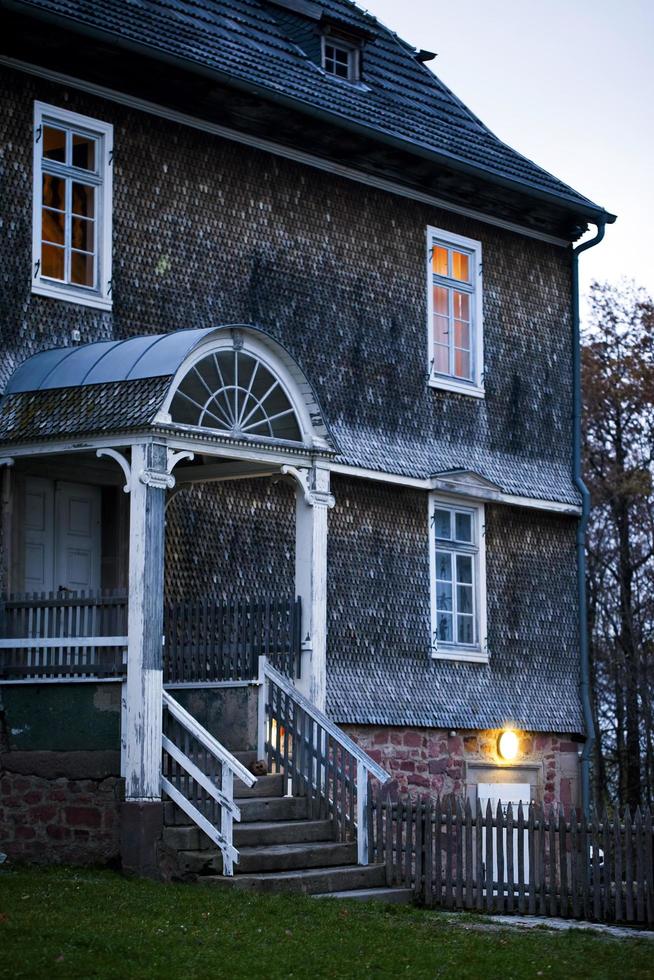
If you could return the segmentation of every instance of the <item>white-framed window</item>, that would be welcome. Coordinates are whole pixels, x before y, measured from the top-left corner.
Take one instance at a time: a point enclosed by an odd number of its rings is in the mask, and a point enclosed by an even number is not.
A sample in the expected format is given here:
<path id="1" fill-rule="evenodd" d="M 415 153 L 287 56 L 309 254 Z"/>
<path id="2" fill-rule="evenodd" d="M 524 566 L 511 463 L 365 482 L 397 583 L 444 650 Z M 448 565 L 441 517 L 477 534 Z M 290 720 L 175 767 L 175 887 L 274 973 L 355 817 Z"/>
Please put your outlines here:
<path id="1" fill-rule="evenodd" d="M 432 656 L 438 659 L 455 659 L 486 662 L 488 658 L 486 631 L 486 584 L 483 504 L 463 503 L 431 493 L 429 497 L 429 540 L 431 607 Z"/>
<path id="2" fill-rule="evenodd" d="M 349 81 L 357 81 L 360 76 L 359 48 L 343 40 L 335 38 L 330 35 L 322 36 L 322 67 L 326 73 L 338 78 Z"/>
<path id="3" fill-rule="evenodd" d="M 34 124 L 33 244 L 32 292 L 94 307 L 111 308 L 111 243 L 113 126 L 58 107 L 35 101 Z"/>
<path id="4" fill-rule="evenodd" d="M 482 252 L 480 243 L 430 226 L 427 232 L 428 330 L 429 383 L 433 386 L 480 397 L 484 396 L 483 373 Z"/>

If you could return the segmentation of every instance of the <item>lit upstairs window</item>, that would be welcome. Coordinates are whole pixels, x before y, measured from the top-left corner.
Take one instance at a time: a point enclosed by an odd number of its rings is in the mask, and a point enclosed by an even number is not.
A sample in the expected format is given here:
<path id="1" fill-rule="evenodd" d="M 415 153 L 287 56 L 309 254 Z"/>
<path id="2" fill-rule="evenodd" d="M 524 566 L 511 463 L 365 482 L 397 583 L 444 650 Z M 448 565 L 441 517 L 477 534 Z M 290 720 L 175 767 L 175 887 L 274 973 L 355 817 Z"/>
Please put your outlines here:
<path id="1" fill-rule="evenodd" d="M 36 293 L 87 305 L 111 308 L 111 176 L 112 126 L 62 109 L 35 102 L 32 290 Z"/>
<path id="2" fill-rule="evenodd" d="M 322 66 L 326 73 L 347 81 L 358 81 L 360 77 L 360 53 L 358 48 L 344 41 L 328 36 L 324 36 L 322 44 Z"/>
<path id="3" fill-rule="evenodd" d="M 477 396 L 483 396 L 482 268 L 480 243 L 431 227 L 428 231 L 428 280 L 430 385 Z"/>

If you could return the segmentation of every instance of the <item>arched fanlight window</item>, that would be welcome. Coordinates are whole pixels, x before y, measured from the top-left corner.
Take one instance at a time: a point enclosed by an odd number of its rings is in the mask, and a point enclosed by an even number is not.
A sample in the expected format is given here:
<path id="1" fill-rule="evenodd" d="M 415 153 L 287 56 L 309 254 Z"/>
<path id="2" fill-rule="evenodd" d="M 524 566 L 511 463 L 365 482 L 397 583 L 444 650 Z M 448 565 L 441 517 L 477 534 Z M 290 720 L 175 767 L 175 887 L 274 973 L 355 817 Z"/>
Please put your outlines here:
<path id="1" fill-rule="evenodd" d="M 279 380 L 258 356 L 232 347 L 218 350 L 203 357 L 192 366 L 179 384 L 171 403 L 170 412 L 173 421 L 188 425 L 206 427 L 238 437 L 270 438 L 301 442 L 302 436 L 294 408 Z"/>

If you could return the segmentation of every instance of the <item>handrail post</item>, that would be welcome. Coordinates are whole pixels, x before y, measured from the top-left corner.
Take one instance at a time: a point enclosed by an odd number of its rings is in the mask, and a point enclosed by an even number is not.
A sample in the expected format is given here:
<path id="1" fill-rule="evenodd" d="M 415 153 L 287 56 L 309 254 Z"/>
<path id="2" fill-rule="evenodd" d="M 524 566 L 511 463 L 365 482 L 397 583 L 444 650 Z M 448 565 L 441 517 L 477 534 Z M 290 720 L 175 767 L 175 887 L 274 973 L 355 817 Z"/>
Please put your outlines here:
<path id="1" fill-rule="evenodd" d="M 368 823 L 367 816 L 368 788 L 368 773 L 365 765 L 361 760 L 357 760 L 357 783 L 356 787 L 357 797 L 356 803 L 357 823 L 357 860 L 359 865 L 367 865 L 369 861 Z"/>
<path id="2" fill-rule="evenodd" d="M 265 760 L 265 744 L 266 740 L 265 736 L 266 718 L 266 678 L 265 669 L 267 662 L 267 657 L 263 655 L 259 657 L 258 689 L 257 742 L 257 760 Z"/>
<path id="3" fill-rule="evenodd" d="M 233 843 L 233 815 L 225 808 L 221 808 L 221 831 L 225 839 L 227 846 L 223 852 L 223 875 L 233 877 L 233 861 L 231 851 Z M 222 772 L 221 779 L 221 789 L 223 793 L 229 800 L 233 802 L 233 773 L 230 767 L 223 762 L 221 768 Z"/>

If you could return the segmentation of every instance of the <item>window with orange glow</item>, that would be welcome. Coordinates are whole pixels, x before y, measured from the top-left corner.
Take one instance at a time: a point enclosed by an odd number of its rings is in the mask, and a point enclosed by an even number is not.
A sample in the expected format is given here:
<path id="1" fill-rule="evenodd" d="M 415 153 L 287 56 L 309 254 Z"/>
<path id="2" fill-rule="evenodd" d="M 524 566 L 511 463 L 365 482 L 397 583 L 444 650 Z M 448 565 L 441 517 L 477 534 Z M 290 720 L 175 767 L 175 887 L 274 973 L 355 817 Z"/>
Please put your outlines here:
<path id="1" fill-rule="evenodd" d="M 110 177 L 111 127 L 67 111 L 37 103 L 35 110 L 34 256 L 33 287 L 38 291 L 70 298 L 74 295 L 81 301 L 107 300 L 110 291 L 108 270 L 109 264 L 111 208 L 110 193 Z"/>
<path id="2" fill-rule="evenodd" d="M 448 239 L 444 233 L 434 230 L 429 239 L 430 309 L 430 377 L 437 385 L 439 379 L 449 379 L 464 390 L 466 386 L 480 386 L 482 379 L 480 332 L 481 328 L 481 275 L 480 248 L 478 243 L 452 236 Z"/>

